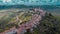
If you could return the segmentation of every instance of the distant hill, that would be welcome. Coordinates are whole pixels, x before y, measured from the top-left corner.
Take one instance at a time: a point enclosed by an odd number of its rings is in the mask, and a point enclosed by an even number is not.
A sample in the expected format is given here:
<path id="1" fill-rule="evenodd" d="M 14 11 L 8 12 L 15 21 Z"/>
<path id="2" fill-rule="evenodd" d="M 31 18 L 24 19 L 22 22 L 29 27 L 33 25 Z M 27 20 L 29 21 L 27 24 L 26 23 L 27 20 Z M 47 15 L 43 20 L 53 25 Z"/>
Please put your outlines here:
<path id="1" fill-rule="evenodd" d="M 16 8 L 40 8 L 45 10 L 50 9 L 60 9 L 60 6 L 59 8 L 60 5 L 41 5 L 42 6 L 38 5 L 40 6 L 34 6 L 36 5 L 32 6 L 22 5 L 7 5 L 9 6 L 5 5 L 0 5 L 0 9 L 5 9 Z"/>

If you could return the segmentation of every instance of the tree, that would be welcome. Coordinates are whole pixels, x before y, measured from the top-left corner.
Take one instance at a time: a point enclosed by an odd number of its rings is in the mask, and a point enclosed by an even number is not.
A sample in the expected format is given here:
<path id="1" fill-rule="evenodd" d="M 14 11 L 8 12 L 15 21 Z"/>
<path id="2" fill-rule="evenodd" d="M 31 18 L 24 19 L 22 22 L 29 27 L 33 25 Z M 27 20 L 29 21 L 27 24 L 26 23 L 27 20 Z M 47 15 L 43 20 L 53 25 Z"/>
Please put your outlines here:
<path id="1" fill-rule="evenodd" d="M 49 16 L 52 16 L 51 12 L 50 14 L 49 12 Z"/>

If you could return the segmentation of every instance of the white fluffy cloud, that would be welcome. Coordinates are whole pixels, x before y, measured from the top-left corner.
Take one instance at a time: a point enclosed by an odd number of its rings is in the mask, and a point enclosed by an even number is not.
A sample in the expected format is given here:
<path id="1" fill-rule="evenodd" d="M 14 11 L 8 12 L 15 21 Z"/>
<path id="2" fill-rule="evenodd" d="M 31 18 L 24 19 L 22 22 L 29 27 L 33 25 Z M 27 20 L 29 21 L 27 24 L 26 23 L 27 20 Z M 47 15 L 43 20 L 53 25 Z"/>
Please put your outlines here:
<path id="1" fill-rule="evenodd" d="M 4 4 L 6 2 L 11 2 L 13 0 L 3 0 Z"/>
<path id="2" fill-rule="evenodd" d="M 36 4 L 41 5 L 48 4 L 46 5 L 51 4 L 60 4 L 59 0 L 0 0 L 1 1 L 3 2 L 0 2 L 0 6 L 2 3 L 6 4 L 20 4 L 31 5 L 38 5 Z"/>

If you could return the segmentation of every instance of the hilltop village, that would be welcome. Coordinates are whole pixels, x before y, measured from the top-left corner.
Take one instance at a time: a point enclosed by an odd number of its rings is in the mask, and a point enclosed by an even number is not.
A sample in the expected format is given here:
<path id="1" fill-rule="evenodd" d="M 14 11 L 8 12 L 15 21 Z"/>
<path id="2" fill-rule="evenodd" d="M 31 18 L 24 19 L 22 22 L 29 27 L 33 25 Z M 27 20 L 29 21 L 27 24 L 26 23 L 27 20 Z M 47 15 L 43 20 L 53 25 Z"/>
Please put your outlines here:
<path id="1" fill-rule="evenodd" d="M 11 33 L 11 34 L 16 32 L 18 32 L 18 34 L 22 33 L 22 31 L 26 30 L 26 29 L 30 29 L 34 27 L 34 24 L 37 24 L 35 26 L 38 24 L 39 20 L 41 20 L 43 15 L 45 14 L 43 11 L 43 10 L 40 10 L 40 9 L 25 9 L 25 10 L 22 9 L 15 11 L 13 13 L 12 10 L 11 11 L 8 11 L 8 14 L 9 12 L 12 12 L 13 14 L 9 14 L 7 15 L 6 13 L 5 15 L 1 16 L 1 18 L 0 19 L 5 16 L 5 18 L 2 19 L 3 21 L 1 21 L 1 25 L 0 25 L 1 27 L 0 27 L 1 28 L 0 30 L 1 30 L 0 32 L 3 32 L 3 34 L 5 34 L 5 33 Z M 5 23 L 2 27 L 2 23 Z M 5 21 L 5 19 L 8 21 Z M 2 13 L 4 13 L 4 11 Z M 4 20 L 5 22 L 3 22 Z M 4 30 L 5 32 L 3 32 Z M 11 32 L 14 31 L 14 32 Z M 4 27 L 6 27 L 4 28 Z M 17 30 L 19 30 L 17 31 Z M 8 20 L 7 19 L 8 19 Z M 20 31 L 21 31 L 21 32 Z M 20 33 L 19 32 L 20 32 Z"/>
<path id="2" fill-rule="evenodd" d="M 1 10 L 0 13 L 0 34 L 57 34 L 58 33 L 59 34 L 59 28 L 60 30 L 59 26 L 60 22 L 59 24 L 60 20 L 59 21 L 60 18 L 52 15 L 51 13 L 47 13 L 47 12 L 39 8 L 35 8 L 31 9 L 32 8 L 28 9 L 12 9 L 14 10 L 10 9 L 6 10 Z M 58 24 L 57 25 L 57 23 L 58 23 Z M 57 32 L 56 33 L 56 31 L 57 31 Z"/>

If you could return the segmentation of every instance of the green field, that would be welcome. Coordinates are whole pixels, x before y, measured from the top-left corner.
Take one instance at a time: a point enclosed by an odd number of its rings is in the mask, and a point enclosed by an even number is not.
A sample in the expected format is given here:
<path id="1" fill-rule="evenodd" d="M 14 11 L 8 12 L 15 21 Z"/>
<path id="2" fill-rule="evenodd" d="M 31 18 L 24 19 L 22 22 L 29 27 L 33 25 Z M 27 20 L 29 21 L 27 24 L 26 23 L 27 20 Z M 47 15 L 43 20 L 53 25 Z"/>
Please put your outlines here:
<path id="1" fill-rule="evenodd" d="M 6 31 L 5 30 L 8 30 L 9 28 L 12 28 L 14 26 L 18 25 L 18 26 L 22 24 L 25 23 L 30 20 L 33 14 L 33 11 L 30 11 L 30 10 L 24 10 L 24 9 L 7 9 L 7 10 L 0 10 L 0 32 Z M 19 16 L 17 17 L 17 16 Z M 18 18 L 18 19 L 17 19 Z"/>
<path id="2" fill-rule="evenodd" d="M 48 9 L 50 10 L 46 10 L 46 11 L 51 13 L 56 16 L 59 16 L 60 18 L 60 9 Z"/>

